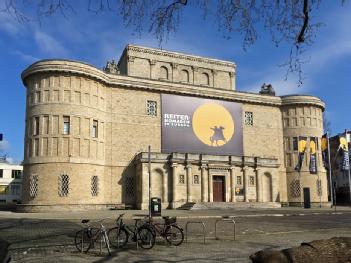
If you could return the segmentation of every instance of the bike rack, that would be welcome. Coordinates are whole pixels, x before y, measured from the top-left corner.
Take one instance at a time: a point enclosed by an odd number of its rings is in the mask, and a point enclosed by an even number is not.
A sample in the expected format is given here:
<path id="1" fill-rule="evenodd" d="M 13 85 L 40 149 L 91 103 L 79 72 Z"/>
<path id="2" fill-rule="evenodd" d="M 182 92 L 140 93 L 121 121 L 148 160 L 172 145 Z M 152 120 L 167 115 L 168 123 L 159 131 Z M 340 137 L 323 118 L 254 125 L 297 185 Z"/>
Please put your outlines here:
<path id="1" fill-rule="evenodd" d="M 225 222 L 232 223 L 233 225 L 233 234 L 234 242 L 236 239 L 236 224 L 234 219 L 229 217 L 224 216 L 221 218 L 216 220 L 215 225 L 215 239 L 218 240 L 219 238 L 217 236 L 217 224 L 220 222 Z"/>
<path id="2" fill-rule="evenodd" d="M 203 239 L 204 245 L 206 241 L 206 226 L 204 222 L 202 221 L 189 221 L 186 223 L 186 227 L 185 236 L 186 240 L 185 240 L 187 244 L 188 230 L 188 225 L 191 224 L 198 224 L 202 225 Z"/>

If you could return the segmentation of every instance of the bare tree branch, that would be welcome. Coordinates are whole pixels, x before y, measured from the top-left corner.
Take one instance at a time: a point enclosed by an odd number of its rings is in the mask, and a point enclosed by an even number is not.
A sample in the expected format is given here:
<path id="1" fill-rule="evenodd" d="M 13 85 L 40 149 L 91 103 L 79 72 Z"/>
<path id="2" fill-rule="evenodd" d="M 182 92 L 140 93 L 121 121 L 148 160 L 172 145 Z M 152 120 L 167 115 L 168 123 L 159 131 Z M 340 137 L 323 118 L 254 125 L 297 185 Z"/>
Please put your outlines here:
<path id="1" fill-rule="evenodd" d="M 283 64 L 287 69 L 287 75 L 293 73 L 298 75 L 300 85 L 303 79 L 303 72 L 302 67 L 308 60 L 302 59 L 305 49 L 312 45 L 321 25 L 311 13 L 318 8 L 322 0 L 219 0 L 215 1 L 207 0 L 88 0 L 87 10 L 97 14 L 109 11 L 115 12 L 121 16 L 125 25 L 140 35 L 145 29 L 154 34 L 160 45 L 167 40 L 170 34 L 177 31 L 181 20 L 181 15 L 187 6 L 191 5 L 198 10 L 202 11 L 204 19 L 213 19 L 218 25 L 218 30 L 222 32 L 225 38 L 231 38 L 234 31 L 242 35 L 242 45 L 245 50 L 257 41 L 262 28 L 270 34 L 272 42 L 277 46 L 284 42 L 292 45 L 288 60 Z M 31 18 L 29 10 L 36 10 L 36 17 L 40 23 L 41 17 L 47 17 L 59 13 L 65 17 L 67 13 L 71 12 L 75 13 L 75 1 L 65 0 L 3 0 L 4 4 L 0 5 L 0 12 L 4 12 L 10 15 L 20 22 L 29 22 Z M 348 0 L 340 0 L 341 5 L 345 5 Z"/>
<path id="2" fill-rule="evenodd" d="M 304 0 L 303 12 L 304 16 L 303 25 L 297 38 L 297 42 L 298 44 L 304 42 L 305 38 L 305 32 L 307 28 L 309 20 L 308 0 Z"/>

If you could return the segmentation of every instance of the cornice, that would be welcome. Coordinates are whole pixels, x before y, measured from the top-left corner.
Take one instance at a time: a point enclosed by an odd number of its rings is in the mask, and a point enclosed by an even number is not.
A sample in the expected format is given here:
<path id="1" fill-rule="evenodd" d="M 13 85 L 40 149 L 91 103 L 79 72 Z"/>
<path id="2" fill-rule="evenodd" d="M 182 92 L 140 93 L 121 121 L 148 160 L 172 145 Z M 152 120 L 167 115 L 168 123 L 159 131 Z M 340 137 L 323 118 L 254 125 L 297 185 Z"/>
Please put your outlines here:
<path id="1" fill-rule="evenodd" d="M 320 99 L 316 97 L 308 95 L 288 95 L 286 96 L 282 96 L 281 98 L 282 102 L 282 106 L 301 105 L 309 105 L 318 106 L 322 108 L 323 110 L 325 107 L 325 103 Z"/>
<path id="2" fill-rule="evenodd" d="M 324 109 L 325 105 L 319 98 L 311 96 L 300 96 L 296 95 L 279 97 L 280 96 L 267 96 L 254 93 L 236 91 L 232 90 L 217 89 L 208 87 L 165 81 L 150 79 L 140 78 L 122 75 L 114 75 L 108 74 L 97 68 L 88 64 L 75 61 L 61 60 L 42 60 L 33 64 L 23 71 L 21 75 L 24 86 L 27 77 L 40 73 L 57 72 L 82 75 L 88 77 L 96 79 L 102 82 L 106 85 L 113 88 L 115 86 L 139 90 L 147 90 L 155 92 L 160 92 L 191 96 L 196 96 L 205 98 L 225 100 L 229 101 L 263 105 L 280 106 L 299 104 L 316 105 Z"/>
<path id="3" fill-rule="evenodd" d="M 200 56 L 190 55 L 178 52 L 169 51 L 152 48 L 145 47 L 133 45 L 127 45 L 126 49 L 125 50 L 129 51 L 133 51 L 137 52 L 163 56 L 168 57 L 180 59 L 184 59 L 186 60 L 211 64 L 223 66 L 230 67 L 235 69 L 236 67 L 235 63 L 228 61 L 221 60 L 209 58 L 205 58 Z M 125 52 L 122 53 L 125 54 Z"/>

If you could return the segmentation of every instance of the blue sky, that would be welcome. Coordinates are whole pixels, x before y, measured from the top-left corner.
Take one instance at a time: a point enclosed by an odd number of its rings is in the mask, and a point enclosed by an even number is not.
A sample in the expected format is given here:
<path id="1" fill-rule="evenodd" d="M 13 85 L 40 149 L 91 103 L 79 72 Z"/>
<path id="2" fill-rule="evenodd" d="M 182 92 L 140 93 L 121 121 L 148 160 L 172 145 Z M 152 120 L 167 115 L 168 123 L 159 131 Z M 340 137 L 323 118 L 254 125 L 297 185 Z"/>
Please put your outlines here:
<path id="1" fill-rule="evenodd" d="M 183 14 L 179 30 L 170 36 L 167 42 L 161 44 L 163 49 L 216 58 L 235 62 L 237 66 L 237 90 L 256 92 L 264 82 L 272 84 L 278 95 L 293 94 L 309 94 L 317 96 L 327 103 L 326 115 L 331 124 L 332 133 L 335 134 L 347 128 L 351 129 L 351 119 L 348 115 L 350 97 L 351 77 L 351 3 L 349 2 L 343 7 L 336 1 L 324 1 L 319 9 L 312 14 L 325 24 L 320 30 L 313 46 L 305 53 L 310 62 L 304 66 L 304 81 L 302 86 L 298 87 L 296 78 L 292 75 L 285 81 L 285 68 L 278 67 L 288 58 L 290 46 L 282 44 L 278 48 L 273 45 L 266 31 L 259 31 L 259 40 L 245 51 L 242 47 L 242 35 L 232 33 L 230 39 L 223 38 L 223 33 L 218 32 L 218 25 L 211 19 L 205 21 L 201 19 L 201 14 L 192 8 L 187 9 Z M 102 69 L 108 59 L 118 60 L 124 48 L 128 43 L 154 47 L 159 47 L 155 37 L 146 31 L 140 36 L 134 33 L 132 28 L 125 28 L 119 16 L 114 13 L 95 14 L 87 11 L 83 1 L 82 6 L 76 14 L 69 13 L 66 18 L 59 14 L 41 20 L 41 22 L 20 23 L 3 13 L 0 14 L 0 133 L 4 134 L 5 143 L 2 144 L 3 150 L 15 161 L 23 161 L 24 122 L 25 116 L 25 89 L 21 81 L 20 74 L 28 66 L 38 60 L 52 58 L 63 58 L 83 61 Z"/>

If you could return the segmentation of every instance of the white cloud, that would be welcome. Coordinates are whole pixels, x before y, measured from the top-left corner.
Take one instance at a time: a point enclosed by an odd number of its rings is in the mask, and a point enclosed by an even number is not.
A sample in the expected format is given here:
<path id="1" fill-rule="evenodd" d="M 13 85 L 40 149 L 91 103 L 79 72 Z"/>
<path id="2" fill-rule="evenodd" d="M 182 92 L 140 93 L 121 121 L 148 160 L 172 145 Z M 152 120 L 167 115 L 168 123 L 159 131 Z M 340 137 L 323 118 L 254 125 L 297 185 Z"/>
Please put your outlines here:
<path id="1" fill-rule="evenodd" d="M 69 52 L 68 51 L 60 42 L 51 36 L 37 29 L 34 32 L 34 36 L 36 43 L 41 51 L 52 57 L 67 57 Z"/>
<path id="2" fill-rule="evenodd" d="M 8 152 L 10 148 L 10 145 L 8 141 L 4 140 L 2 141 L 0 141 L 0 154 L 1 152 L 3 153 Z"/>
<path id="3" fill-rule="evenodd" d="M 23 60 L 24 61 L 30 63 L 34 63 L 34 62 L 39 60 L 39 58 L 33 56 L 28 54 L 26 54 L 18 50 L 16 50 L 12 52 L 11 53 L 17 56 Z"/>
<path id="4" fill-rule="evenodd" d="M 0 31 L 3 31 L 13 36 L 14 36 L 18 35 L 23 28 L 23 24 L 19 22 L 13 17 L 3 12 L 0 12 Z"/>

